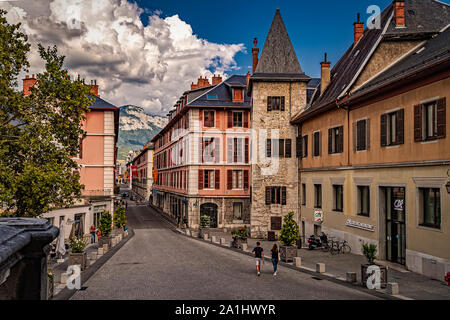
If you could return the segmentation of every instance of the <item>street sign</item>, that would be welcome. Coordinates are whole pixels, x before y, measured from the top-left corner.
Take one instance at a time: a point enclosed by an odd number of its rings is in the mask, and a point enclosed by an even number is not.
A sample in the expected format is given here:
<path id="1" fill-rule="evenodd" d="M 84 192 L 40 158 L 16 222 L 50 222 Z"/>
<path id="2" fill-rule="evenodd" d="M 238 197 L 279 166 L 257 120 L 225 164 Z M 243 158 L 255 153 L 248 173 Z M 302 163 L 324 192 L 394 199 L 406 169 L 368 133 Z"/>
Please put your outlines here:
<path id="1" fill-rule="evenodd" d="M 317 222 L 323 222 L 323 211 L 319 209 L 315 209 L 314 212 L 314 221 Z"/>

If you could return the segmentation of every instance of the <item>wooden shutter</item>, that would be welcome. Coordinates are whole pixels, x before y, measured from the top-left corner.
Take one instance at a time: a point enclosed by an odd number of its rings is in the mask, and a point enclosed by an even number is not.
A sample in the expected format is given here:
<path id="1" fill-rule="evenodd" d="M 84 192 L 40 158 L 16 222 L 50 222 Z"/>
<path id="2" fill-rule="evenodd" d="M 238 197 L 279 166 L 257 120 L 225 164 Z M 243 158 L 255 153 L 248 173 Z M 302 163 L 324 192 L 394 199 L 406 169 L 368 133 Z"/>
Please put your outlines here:
<path id="1" fill-rule="evenodd" d="M 271 157 L 271 139 L 267 139 L 266 142 L 266 157 L 269 158 Z"/>
<path id="2" fill-rule="evenodd" d="M 396 139 L 398 144 L 403 144 L 404 142 L 404 109 L 400 109 L 402 110 L 397 111 L 397 129 L 396 136 L 397 134 L 397 139 Z"/>
<path id="3" fill-rule="evenodd" d="M 220 189 L 220 170 L 215 170 L 215 189 L 218 190 Z"/>
<path id="4" fill-rule="evenodd" d="M 380 120 L 380 142 L 382 147 L 385 147 L 387 144 L 387 114 L 382 114 Z"/>
<path id="5" fill-rule="evenodd" d="M 248 189 L 249 187 L 249 170 L 244 170 L 244 189 Z"/>
<path id="6" fill-rule="evenodd" d="M 199 190 L 202 190 L 203 189 L 204 177 L 204 171 L 201 169 L 199 169 L 198 176 L 198 186 Z"/>
<path id="7" fill-rule="evenodd" d="M 281 190 L 281 203 L 282 205 L 286 205 L 287 201 L 287 196 L 286 191 L 287 193 L 286 187 L 282 187 Z"/>
<path id="8" fill-rule="evenodd" d="M 214 152 L 215 162 L 218 163 L 220 162 L 220 138 L 216 137 L 215 139 L 214 137 L 215 143 L 215 148 Z"/>
<path id="9" fill-rule="evenodd" d="M 204 126 L 203 123 L 203 110 L 199 109 L 199 114 L 200 128 L 203 126 Z"/>
<path id="10" fill-rule="evenodd" d="M 316 156 L 320 156 L 320 132 L 315 132 L 313 135 L 313 142 L 314 150 L 313 155 Z"/>
<path id="11" fill-rule="evenodd" d="M 233 139 L 231 138 L 227 138 L 227 163 L 232 163 L 233 153 Z"/>
<path id="12" fill-rule="evenodd" d="M 238 161 L 238 138 L 234 138 L 233 141 L 233 163 L 237 163 Z"/>
<path id="13" fill-rule="evenodd" d="M 272 111 L 272 97 L 267 97 L 267 111 Z"/>
<path id="14" fill-rule="evenodd" d="M 353 152 L 356 152 L 358 150 L 357 139 L 357 131 L 358 122 L 356 122 L 352 124 L 352 132 L 353 148 Z"/>
<path id="15" fill-rule="evenodd" d="M 233 171 L 231 170 L 227 170 L 227 188 L 228 190 L 232 190 L 232 177 Z"/>
<path id="16" fill-rule="evenodd" d="M 228 117 L 227 128 L 232 128 L 233 126 L 233 113 L 232 111 L 228 111 Z"/>
<path id="17" fill-rule="evenodd" d="M 344 127 L 342 126 L 338 128 L 339 134 L 339 138 L 337 142 L 338 146 L 338 152 L 341 153 L 343 152 L 344 140 Z"/>
<path id="18" fill-rule="evenodd" d="M 279 158 L 283 158 L 285 155 L 285 140 L 283 139 L 278 139 L 278 154 Z"/>
<path id="19" fill-rule="evenodd" d="M 320 131 L 319 130 L 318 136 L 319 140 L 318 138 L 319 143 L 318 141 L 319 148 L 318 151 L 318 155 L 321 156 L 322 154 L 321 149 L 322 151 L 321 145 L 322 147 L 322 142 L 321 144 L 322 138 L 321 140 L 322 136 L 322 132 Z"/>
<path id="20" fill-rule="evenodd" d="M 246 111 L 243 112 L 244 118 L 244 128 L 249 128 L 249 113 Z"/>
<path id="21" fill-rule="evenodd" d="M 271 187 L 267 187 L 266 185 L 266 202 L 265 200 L 266 205 L 270 205 L 271 203 Z"/>
<path id="22" fill-rule="evenodd" d="M 331 154 L 333 153 L 332 147 L 333 141 L 332 142 L 333 137 L 332 132 L 333 129 L 329 129 L 328 132 L 328 153 Z"/>
<path id="23" fill-rule="evenodd" d="M 291 158 L 291 139 L 286 139 L 285 142 L 285 157 L 287 158 Z"/>
<path id="24" fill-rule="evenodd" d="M 79 151 L 79 158 L 82 159 L 83 157 L 83 138 L 80 138 L 79 143 L 80 148 Z"/>
<path id="25" fill-rule="evenodd" d="M 199 163 L 203 163 L 203 142 L 204 144 L 203 138 L 199 138 Z"/>
<path id="26" fill-rule="evenodd" d="M 366 119 L 366 127 L 365 125 L 366 133 L 366 150 L 369 150 L 370 148 L 370 119 Z"/>
<path id="27" fill-rule="evenodd" d="M 281 111 L 285 111 L 285 97 L 283 96 L 280 98 L 281 102 Z"/>
<path id="28" fill-rule="evenodd" d="M 296 157 L 298 158 L 302 158 L 302 149 L 303 151 L 302 146 L 303 138 L 301 137 L 297 137 L 296 140 Z"/>
<path id="29" fill-rule="evenodd" d="M 245 163 L 249 163 L 249 138 L 245 138 L 245 148 L 244 153 L 245 159 Z"/>
<path id="30" fill-rule="evenodd" d="M 443 98 L 438 100 L 437 103 L 437 134 L 438 138 L 445 138 L 446 136 L 446 99 L 445 97 Z"/>
<path id="31" fill-rule="evenodd" d="M 414 140 L 415 142 L 419 142 L 422 141 L 423 137 L 422 136 L 422 111 L 423 105 L 421 104 L 414 106 Z"/>
<path id="32" fill-rule="evenodd" d="M 303 157 L 307 157 L 308 155 L 308 135 L 306 135 L 302 138 L 304 138 L 303 142 L 303 146 L 304 145 L 302 149 L 304 149 L 304 155 L 302 150 L 302 155 Z"/>

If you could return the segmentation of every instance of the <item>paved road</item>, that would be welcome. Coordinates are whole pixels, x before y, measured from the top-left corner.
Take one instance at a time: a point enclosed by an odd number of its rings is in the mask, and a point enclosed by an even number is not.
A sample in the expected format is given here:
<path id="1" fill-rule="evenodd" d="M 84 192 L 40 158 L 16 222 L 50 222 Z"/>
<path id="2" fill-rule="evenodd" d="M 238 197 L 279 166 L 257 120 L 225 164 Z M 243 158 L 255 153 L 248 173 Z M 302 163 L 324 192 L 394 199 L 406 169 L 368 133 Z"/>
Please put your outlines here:
<path id="1" fill-rule="evenodd" d="M 236 252 L 188 238 L 171 229 L 168 223 L 157 213 L 143 205 L 137 206 L 128 204 L 128 223 L 135 231 L 135 236 L 128 242 L 84 284 L 88 289 L 74 293 L 71 299 L 181 299 L 192 300 L 201 299 L 210 300 L 267 299 L 282 300 L 311 299 L 376 299 L 372 295 L 324 280 L 315 280 L 309 275 L 280 266 L 277 277 L 272 277 L 272 266 L 266 262 L 263 267 L 261 277 L 256 277 L 254 262 L 252 258 Z"/>

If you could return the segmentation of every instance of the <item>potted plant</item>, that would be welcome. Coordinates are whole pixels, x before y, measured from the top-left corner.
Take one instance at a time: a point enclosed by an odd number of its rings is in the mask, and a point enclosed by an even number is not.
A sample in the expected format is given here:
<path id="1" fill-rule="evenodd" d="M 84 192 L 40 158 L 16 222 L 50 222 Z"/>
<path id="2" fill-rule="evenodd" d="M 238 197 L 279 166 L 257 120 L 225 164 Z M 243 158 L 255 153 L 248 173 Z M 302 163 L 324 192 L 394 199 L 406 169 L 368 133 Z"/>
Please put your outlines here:
<path id="1" fill-rule="evenodd" d="M 206 215 L 201 215 L 200 218 L 200 226 L 198 236 L 199 238 L 203 238 L 203 235 L 209 233 L 210 221 L 210 217 Z"/>
<path id="2" fill-rule="evenodd" d="M 287 215 L 283 219 L 284 223 L 281 230 L 279 238 L 281 243 L 280 250 L 280 254 L 281 260 L 286 262 L 293 261 L 297 254 L 297 248 L 296 244 L 299 239 L 299 229 L 298 225 L 293 218 L 294 214 L 293 211 Z"/>
<path id="3" fill-rule="evenodd" d="M 71 252 L 69 253 L 69 257 L 68 264 L 71 265 L 80 265 L 81 270 L 85 270 L 87 266 L 87 255 L 85 250 L 86 246 L 86 242 L 83 238 L 79 238 L 73 237 L 70 240 L 70 244 Z"/>
<path id="4" fill-rule="evenodd" d="M 110 247 L 112 246 L 112 239 L 111 235 L 112 227 L 112 218 L 110 213 L 106 210 L 104 210 L 101 215 L 99 229 L 100 227 L 101 235 L 98 240 L 99 246 L 101 247 L 105 244 L 107 244 L 109 248 Z"/>
<path id="5" fill-rule="evenodd" d="M 49 268 L 48 270 L 47 268 L 47 300 L 51 299 L 53 297 L 54 291 L 54 275 Z"/>
<path id="6" fill-rule="evenodd" d="M 377 245 L 373 244 L 363 243 L 362 246 L 362 251 L 368 263 L 361 265 L 361 275 L 362 283 L 365 287 L 367 280 L 370 276 L 370 274 L 367 274 L 367 270 L 370 266 L 374 265 L 379 267 L 381 273 L 380 277 L 381 287 L 385 288 L 387 284 L 387 267 L 382 265 L 377 264 L 374 262 L 377 256 Z"/>
<path id="7" fill-rule="evenodd" d="M 232 247 L 240 249 L 241 247 L 242 249 L 242 244 L 247 242 L 249 235 L 247 228 L 245 226 L 232 231 L 231 233 L 233 237 Z"/>
<path id="8" fill-rule="evenodd" d="M 114 226 L 116 227 L 115 232 L 116 235 L 121 234 L 123 234 L 123 225 L 127 224 L 126 223 L 126 218 L 125 209 L 123 206 L 119 206 L 116 210 L 114 216 Z"/>

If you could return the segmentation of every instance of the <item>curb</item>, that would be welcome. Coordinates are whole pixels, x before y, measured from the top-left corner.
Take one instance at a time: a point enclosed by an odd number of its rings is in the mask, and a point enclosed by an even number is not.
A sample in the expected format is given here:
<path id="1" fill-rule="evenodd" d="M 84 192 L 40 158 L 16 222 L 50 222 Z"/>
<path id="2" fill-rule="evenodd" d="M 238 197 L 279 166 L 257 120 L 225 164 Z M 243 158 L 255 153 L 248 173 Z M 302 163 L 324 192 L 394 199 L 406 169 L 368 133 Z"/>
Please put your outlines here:
<path id="1" fill-rule="evenodd" d="M 382 299 L 391 300 L 410 300 L 410 298 L 404 297 L 400 295 L 396 296 L 391 295 L 387 293 L 380 291 L 375 291 L 369 290 L 363 287 L 358 284 L 352 284 L 347 282 L 341 277 L 335 276 L 331 274 L 327 273 L 323 274 L 316 272 L 312 269 L 304 267 L 297 267 L 291 264 L 284 262 L 280 261 L 279 265 L 283 266 L 295 271 L 305 273 L 319 279 L 328 281 L 350 288 L 363 292 Z M 214 243 L 209 240 L 205 240 L 195 237 L 185 235 L 181 230 L 176 229 L 177 232 L 186 237 L 205 243 L 214 245 L 214 246 L 222 248 L 252 257 L 253 257 L 252 253 L 228 246 L 225 246 L 218 243 Z M 265 257 L 265 261 L 271 262 L 271 258 Z"/>
<path id="2" fill-rule="evenodd" d="M 82 285 L 86 283 L 106 262 L 132 238 L 134 237 L 135 233 L 132 228 L 128 228 L 129 235 L 125 238 L 118 244 L 111 249 L 105 254 L 96 260 L 95 263 L 88 267 L 85 271 L 81 272 L 81 283 Z M 66 287 L 50 300 L 69 300 L 78 290 L 71 290 Z"/>

